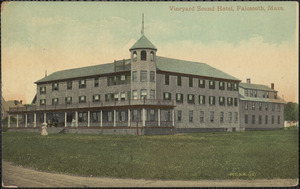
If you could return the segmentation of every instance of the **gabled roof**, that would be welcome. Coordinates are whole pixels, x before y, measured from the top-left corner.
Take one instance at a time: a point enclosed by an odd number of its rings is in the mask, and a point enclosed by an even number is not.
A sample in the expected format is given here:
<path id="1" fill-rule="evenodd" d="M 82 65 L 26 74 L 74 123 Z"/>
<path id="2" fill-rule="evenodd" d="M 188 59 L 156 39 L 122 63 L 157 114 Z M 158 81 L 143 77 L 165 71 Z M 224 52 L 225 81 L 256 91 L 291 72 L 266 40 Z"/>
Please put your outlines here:
<path id="1" fill-rule="evenodd" d="M 173 72 L 186 74 L 195 75 L 213 78 L 218 78 L 223 79 L 240 81 L 240 80 L 224 72 L 212 67 L 207 64 L 203 63 L 188 61 L 157 56 L 156 59 L 156 65 L 158 70 Z"/>
<path id="2" fill-rule="evenodd" d="M 200 63 L 182 60 L 168 58 L 156 56 L 156 63 L 157 69 L 163 71 L 179 73 L 184 74 L 194 75 L 206 77 L 224 79 L 230 80 L 241 81 L 240 80 L 226 73 L 212 67 L 204 63 Z M 115 73 L 114 67 L 114 63 L 107 63 L 109 64 L 104 64 L 93 66 L 78 68 L 60 71 L 55 72 L 42 79 L 35 82 L 36 83 L 40 83 L 52 81 L 56 81 L 74 78 L 86 77 L 90 77 L 104 74 L 108 74 Z M 130 59 L 126 59 L 124 64 L 129 65 L 130 63 Z M 130 67 L 126 70 L 129 71 Z"/>
<path id="3" fill-rule="evenodd" d="M 157 50 L 157 49 L 145 35 L 142 35 L 140 38 L 129 50 L 140 49 L 152 49 Z"/>
<path id="4" fill-rule="evenodd" d="M 240 83 L 240 84 L 239 86 L 243 88 L 248 89 L 260 90 L 264 91 L 277 92 L 276 90 L 272 89 L 269 87 L 265 85 L 256 84 L 246 83 Z"/>

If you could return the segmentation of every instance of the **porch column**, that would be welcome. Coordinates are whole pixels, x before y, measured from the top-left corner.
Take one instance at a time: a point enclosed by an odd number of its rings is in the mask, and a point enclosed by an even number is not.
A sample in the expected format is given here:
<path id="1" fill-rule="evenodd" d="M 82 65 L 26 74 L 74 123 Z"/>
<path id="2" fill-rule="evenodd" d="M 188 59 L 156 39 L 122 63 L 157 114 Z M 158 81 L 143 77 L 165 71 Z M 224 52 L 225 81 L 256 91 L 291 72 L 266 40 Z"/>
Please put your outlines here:
<path id="1" fill-rule="evenodd" d="M 90 127 L 90 111 L 88 111 L 88 127 Z"/>
<path id="2" fill-rule="evenodd" d="M 17 127 L 18 129 L 19 122 L 18 118 L 18 114 L 16 115 L 17 117 L 16 116 L 17 122 Z"/>
<path id="3" fill-rule="evenodd" d="M 158 109 L 158 126 L 160 126 L 160 109 Z"/>
<path id="4" fill-rule="evenodd" d="M 78 111 L 75 111 L 75 119 L 76 123 L 75 121 L 75 127 L 78 127 Z"/>
<path id="5" fill-rule="evenodd" d="M 100 127 L 104 126 L 102 124 L 102 109 L 100 112 Z"/>
<path id="6" fill-rule="evenodd" d="M 47 123 L 46 113 L 44 113 L 44 123 Z"/>
<path id="7" fill-rule="evenodd" d="M 172 111 L 172 125 L 174 128 L 175 124 L 175 117 L 174 108 Z"/>
<path id="8" fill-rule="evenodd" d="M 34 127 L 36 127 L 36 113 L 34 113 Z"/>
<path id="9" fill-rule="evenodd" d="M 67 127 L 67 112 L 65 112 L 65 127 Z"/>
<path id="10" fill-rule="evenodd" d="M 25 114 L 25 127 L 27 127 L 28 123 L 27 118 L 28 120 L 27 115 L 28 114 Z"/>
<path id="11" fill-rule="evenodd" d="M 143 108 L 142 111 L 142 126 L 145 126 L 145 108 Z"/>
<path id="12" fill-rule="evenodd" d="M 10 127 L 10 119 L 11 119 L 10 115 L 8 115 L 8 127 Z"/>
<path id="13" fill-rule="evenodd" d="M 116 110 L 114 110 L 114 116 L 113 114 L 114 122 L 114 127 L 116 127 Z"/>
<path id="14" fill-rule="evenodd" d="M 128 110 L 128 127 L 132 126 L 131 125 L 131 112 L 129 108 Z"/>

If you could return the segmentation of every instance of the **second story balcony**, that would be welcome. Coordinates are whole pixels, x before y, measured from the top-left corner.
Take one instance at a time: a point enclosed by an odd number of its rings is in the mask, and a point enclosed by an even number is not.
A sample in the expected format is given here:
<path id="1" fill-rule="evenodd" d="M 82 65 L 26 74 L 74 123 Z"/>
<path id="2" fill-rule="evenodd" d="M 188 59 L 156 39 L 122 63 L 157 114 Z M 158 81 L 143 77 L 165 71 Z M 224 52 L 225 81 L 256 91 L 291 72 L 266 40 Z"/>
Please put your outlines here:
<path id="1" fill-rule="evenodd" d="M 17 112 L 44 111 L 67 110 L 80 109 L 93 109 L 120 108 L 125 107 L 123 108 L 138 107 L 143 107 L 147 106 L 147 107 L 168 108 L 172 108 L 176 105 L 174 100 L 169 100 L 147 99 L 137 99 L 135 100 L 131 99 L 131 100 L 109 101 L 88 102 L 80 103 L 61 104 L 53 105 L 43 105 L 39 106 L 35 105 L 28 105 L 24 107 L 10 108 L 9 111 L 11 113 Z"/>

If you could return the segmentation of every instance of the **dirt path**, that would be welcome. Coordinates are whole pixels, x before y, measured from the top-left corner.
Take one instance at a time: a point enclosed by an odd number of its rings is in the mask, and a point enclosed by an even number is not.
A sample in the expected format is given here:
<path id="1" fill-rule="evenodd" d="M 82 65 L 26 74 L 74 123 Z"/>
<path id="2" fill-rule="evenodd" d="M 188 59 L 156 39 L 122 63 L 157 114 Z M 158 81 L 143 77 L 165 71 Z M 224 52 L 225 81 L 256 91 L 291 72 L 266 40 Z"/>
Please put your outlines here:
<path id="1" fill-rule="evenodd" d="M 16 166 L 9 162 L 2 162 L 2 183 L 5 186 L 30 187 L 221 187 L 219 186 L 228 187 L 236 187 L 240 186 L 249 187 L 261 186 L 265 187 L 268 186 L 273 187 L 280 186 L 278 187 L 287 186 L 296 186 L 298 183 L 298 179 L 275 179 L 269 180 L 265 179 L 253 180 L 216 180 L 186 181 L 172 181 L 152 180 L 138 179 L 140 180 L 128 179 L 109 178 L 103 177 L 84 177 L 61 174 L 50 173 L 38 171 L 30 168 L 24 168 L 20 166 Z"/>

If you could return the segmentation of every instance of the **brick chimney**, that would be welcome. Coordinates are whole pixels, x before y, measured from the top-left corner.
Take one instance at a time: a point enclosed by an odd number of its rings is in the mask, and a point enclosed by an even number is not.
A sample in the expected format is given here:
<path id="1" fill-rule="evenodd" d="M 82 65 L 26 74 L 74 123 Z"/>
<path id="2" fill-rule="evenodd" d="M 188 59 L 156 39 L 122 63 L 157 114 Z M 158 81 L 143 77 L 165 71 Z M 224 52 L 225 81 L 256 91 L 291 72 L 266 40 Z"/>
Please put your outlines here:
<path id="1" fill-rule="evenodd" d="M 251 79 L 249 78 L 247 78 L 247 83 L 251 84 L 249 83 L 251 83 Z"/>
<path id="2" fill-rule="evenodd" d="M 274 89 L 274 83 L 271 83 L 271 89 L 275 90 Z"/>
<path id="3" fill-rule="evenodd" d="M 20 100 L 20 104 L 22 104 L 22 100 Z"/>

